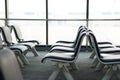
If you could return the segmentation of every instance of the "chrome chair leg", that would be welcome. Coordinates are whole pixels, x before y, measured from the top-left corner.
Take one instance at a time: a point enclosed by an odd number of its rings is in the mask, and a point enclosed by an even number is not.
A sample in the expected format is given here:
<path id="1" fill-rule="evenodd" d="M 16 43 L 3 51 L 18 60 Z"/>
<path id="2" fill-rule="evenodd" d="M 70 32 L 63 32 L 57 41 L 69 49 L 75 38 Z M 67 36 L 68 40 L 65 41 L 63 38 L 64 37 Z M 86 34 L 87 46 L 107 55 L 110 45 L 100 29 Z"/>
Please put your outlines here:
<path id="1" fill-rule="evenodd" d="M 95 58 L 93 62 L 91 67 L 94 68 L 96 67 L 99 62 L 97 58 Z"/>
<path id="2" fill-rule="evenodd" d="M 100 61 L 96 67 L 96 71 L 98 71 L 102 70 L 105 66 L 105 64 L 102 64 Z"/>
<path id="3" fill-rule="evenodd" d="M 69 80 L 74 80 L 68 69 L 69 68 L 67 68 L 65 63 L 58 63 L 56 66 L 55 72 L 54 70 L 53 72 L 49 78 L 48 80 L 55 80 L 60 71 L 62 71 L 65 76 L 66 79 Z"/>
<path id="4" fill-rule="evenodd" d="M 75 62 L 71 63 L 70 62 L 70 66 L 71 66 L 73 70 L 79 70 L 79 69 Z"/>
<path id="5" fill-rule="evenodd" d="M 93 49 L 92 53 L 89 58 L 92 59 L 94 58 L 96 53 L 95 52 Z"/>
<path id="6" fill-rule="evenodd" d="M 63 66 L 62 71 L 65 76 L 67 80 L 74 80 L 72 76 L 66 66 Z"/>

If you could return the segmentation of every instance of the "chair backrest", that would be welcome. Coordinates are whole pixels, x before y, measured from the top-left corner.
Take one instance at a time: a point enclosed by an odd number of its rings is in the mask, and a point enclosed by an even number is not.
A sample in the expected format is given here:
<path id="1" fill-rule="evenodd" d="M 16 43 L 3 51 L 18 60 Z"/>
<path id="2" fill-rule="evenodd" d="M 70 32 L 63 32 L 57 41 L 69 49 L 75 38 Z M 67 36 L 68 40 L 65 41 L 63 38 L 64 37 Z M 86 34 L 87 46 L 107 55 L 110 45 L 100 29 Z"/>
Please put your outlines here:
<path id="1" fill-rule="evenodd" d="M 0 49 L 0 80 L 23 80 L 22 74 L 21 73 L 20 68 L 15 55 L 10 49 L 4 48 L 2 49 Z"/>
<path id="2" fill-rule="evenodd" d="M 19 41 L 23 40 L 21 31 L 19 27 L 17 26 L 11 25 L 11 26 L 14 31 L 15 35 L 17 39 L 17 41 Z"/>
<path id="3" fill-rule="evenodd" d="M 40 44 L 39 41 L 35 40 L 31 40 L 25 41 L 24 40 L 22 37 L 22 33 L 20 28 L 17 26 L 12 25 L 8 26 L 11 27 L 13 32 L 14 32 L 16 39 L 18 42 L 28 42 L 32 43 L 30 42 L 38 44 L 39 45 Z"/>
<path id="4" fill-rule="evenodd" d="M 90 36 L 91 35 L 87 35 L 87 38 L 91 49 L 94 49 Z M 92 30 L 88 30 L 88 32 L 92 32 Z"/>
<path id="5" fill-rule="evenodd" d="M 1 32 L 2 30 L 2 35 L 4 39 L 5 43 L 8 43 L 6 44 L 10 45 L 14 42 L 12 42 L 12 37 L 10 31 L 11 30 L 7 27 L 0 27 Z"/>
<path id="6" fill-rule="evenodd" d="M 3 48 L 2 41 L 1 35 L 0 37 L 0 49 Z"/>
<path id="7" fill-rule="evenodd" d="M 102 61 L 100 60 L 101 56 L 100 53 L 100 49 L 99 49 L 97 41 L 95 36 L 92 31 L 87 32 L 90 33 L 88 35 L 92 46 L 99 60 Z"/>
<path id="8" fill-rule="evenodd" d="M 2 46 L 2 40 L 0 35 L 0 80 L 23 80 L 23 78 L 21 73 L 20 68 L 15 55 L 13 52 L 14 51 L 9 50 L 11 49 L 5 48 Z"/>
<path id="9" fill-rule="evenodd" d="M 12 28 L 11 25 L 6 25 L 10 30 L 10 32 L 12 32 Z"/>
<path id="10" fill-rule="evenodd" d="M 77 58 L 79 53 L 80 53 L 81 48 L 83 40 L 86 35 L 86 31 L 82 32 L 79 36 L 79 38 L 76 44 L 75 52 L 74 57 Z"/>
<path id="11" fill-rule="evenodd" d="M 75 39 L 73 47 L 75 47 L 79 38 L 79 35 L 86 30 L 84 26 L 80 26 L 77 33 L 76 39 Z"/>

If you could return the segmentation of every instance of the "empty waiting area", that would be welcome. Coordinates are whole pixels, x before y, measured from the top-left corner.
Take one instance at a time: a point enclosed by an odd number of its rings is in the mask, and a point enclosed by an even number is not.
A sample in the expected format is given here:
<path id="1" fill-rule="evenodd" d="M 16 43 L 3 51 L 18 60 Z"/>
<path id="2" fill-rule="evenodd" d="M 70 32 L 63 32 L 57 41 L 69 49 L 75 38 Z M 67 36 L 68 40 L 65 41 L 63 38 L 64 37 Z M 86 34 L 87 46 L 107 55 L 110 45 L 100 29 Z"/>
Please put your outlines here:
<path id="1" fill-rule="evenodd" d="M 120 0 L 0 0 L 0 80 L 120 80 L 120 36 Z"/>
<path id="2" fill-rule="evenodd" d="M 37 55 L 32 51 L 29 48 L 29 46 L 23 44 L 17 43 L 13 43 L 12 40 L 11 33 L 9 27 L 5 26 L 4 27 L 0 27 L 1 31 L 0 46 L 1 44 L 0 55 L 0 60 L 1 80 L 80 80 L 78 79 L 85 80 L 89 80 L 87 79 L 96 80 L 119 80 L 119 69 L 120 57 L 119 59 L 120 48 L 112 43 L 113 42 L 105 42 L 107 41 L 98 42 L 95 35 L 92 30 L 86 27 L 81 25 L 78 29 L 77 34 L 75 40 L 71 41 L 58 41 L 54 44 L 51 46 L 49 50 L 39 51 L 36 50 L 37 54 Z M 89 44 L 89 46 L 84 46 L 83 48 L 83 42 L 87 37 Z M 22 49 L 26 49 L 26 53 L 24 53 Z M 11 42 L 12 43 L 7 43 L 7 42 Z M 37 40 L 33 40 L 31 41 L 35 41 Z"/>

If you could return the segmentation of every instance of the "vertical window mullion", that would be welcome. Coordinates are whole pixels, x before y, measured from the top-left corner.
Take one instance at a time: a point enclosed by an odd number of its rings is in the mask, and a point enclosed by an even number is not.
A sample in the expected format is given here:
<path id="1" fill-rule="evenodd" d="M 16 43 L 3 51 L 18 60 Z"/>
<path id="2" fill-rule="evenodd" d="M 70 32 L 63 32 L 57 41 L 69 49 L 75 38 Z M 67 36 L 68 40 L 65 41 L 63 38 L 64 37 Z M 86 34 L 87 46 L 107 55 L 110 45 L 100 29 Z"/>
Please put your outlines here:
<path id="1" fill-rule="evenodd" d="M 48 44 L 48 39 L 49 41 L 48 36 L 48 0 L 46 0 L 46 47 Z"/>
<path id="2" fill-rule="evenodd" d="M 8 25 L 8 19 L 7 21 L 8 17 L 8 5 L 7 0 L 5 0 L 5 26 Z"/>

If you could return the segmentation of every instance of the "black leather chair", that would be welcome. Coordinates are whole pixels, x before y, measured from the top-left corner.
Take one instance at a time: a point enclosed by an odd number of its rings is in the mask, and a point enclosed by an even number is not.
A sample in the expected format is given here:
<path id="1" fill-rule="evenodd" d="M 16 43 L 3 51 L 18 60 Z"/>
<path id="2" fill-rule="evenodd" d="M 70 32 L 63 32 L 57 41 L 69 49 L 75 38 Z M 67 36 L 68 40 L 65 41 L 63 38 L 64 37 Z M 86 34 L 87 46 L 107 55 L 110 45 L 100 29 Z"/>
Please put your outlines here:
<path id="1" fill-rule="evenodd" d="M 72 49 L 75 45 L 78 38 L 79 34 L 80 31 L 86 27 L 84 26 L 80 26 L 78 29 L 76 37 L 74 41 L 64 41 L 60 40 L 62 41 L 57 41 L 56 43 L 52 45 L 52 48 L 57 46 L 70 47 L 71 48 L 72 46 Z"/>
<path id="2" fill-rule="evenodd" d="M 74 50 L 74 48 L 78 39 L 80 33 L 86 30 L 90 30 L 88 28 L 84 26 L 80 26 L 78 30 L 78 32 L 76 38 L 74 42 L 70 42 L 70 43 L 66 41 L 58 41 L 57 44 L 53 45 L 50 51 L 50 52 L 55 51 L 60 51 L 73 52 Z M 113 47 L 112 43 L 110 42 L 98 42 L 99 47 L 102 48 L 106 48 Z M 90 58 L 94 58 L 95 55 L 94 50 L 95 49 L 92 49 L 92 47 L 90 48 L 93 50 L 93 53 L 92 51 L 93 54 L 91 54 Z M 89 37 L 88 38 L 89 40 Z"/>
<path id="3" fill-rule="evenodd" d="M 56 62 L 57 62 L 56 70 L 54 71 L 53 72 L 49 78 L 48 80 L 55 80 L 60 71 L 62 71 L 65 76 L 67 80 L 74 80 L 72 76 L 69 72 L 68 68 L 67 67 L 68 64 L 73 63 L 74 63 L 77 58 L 79 53 L 80 53 L 82 42 L 85 36 L 86 36 L 86 32 L 82 32 L 84 33 L 81 33 L 78 40 L 80 41 L 77 41 L 77 44 L 74 52 L 69 53 L 63 52 L 64 53 L 58 52 L 52 52 L 47 54 L 43 57 L 41 62 L 43 63 L 48 60 L 50 60 Z"/>
<path id="4" fill-rule="evenodd" d="M 73 45 L 74 45 L 74 47 L 62 46 L 55 46 L 48 52 L 52 52 L 50 53 L 55 52 L 60 52 L 61 54 L 65 52 L 69 53 L 68 54 L 75 51 L 77 47 L 77 44 L 80 38 L 81 34 L 86 32 L 86 29 L 84 28 L 82 29 L 80 29 L 78 33 L 77 38 Z M 77 65 L 75 64 L 77 63 L 72 62 L 74 63 L 70 63 L 70 68 L 71 66 L 72 70 L 78 70 L 79 69 Z"/>
<path id="5" fill-rule="evenodd" d="M 77 38 L 79 34 L 78 35 L 79 31 L 81 31 L 83 29 L 90 30 L 88 28 L 84 26 L 80 26 L 78 29 L 77 35 L 75 40 L 73 41 L 58 41 L 56 42 L 57 44 L 57 46 L 62 46 L 60 45 L 66 46 L 67 45 L 71 47 L 71 45 L 72 43 L 73 45 L 75 41 L 76 43 Z M 112 43 L 110 42 L 98 42 L 99 47 L 102 48 L 111 47 Z M 56 46 L 56 43 L 54 46 L 53 44 L 53 47 Z M 70 45 L 68 45 L 69 43 Z M 59 43 L 60 43 L 60 44 L 59 45 Z M 74 48 L 74 45 L 73 46 Z"/>
<path id="6" fill-rule="evenodd" d="M 33 52 L 34 56 L 38 56 L 38 53 L 35 47 L 37 47 L 35 46 L 41 44 L 36 40 L 30 40 L 26 41 L 22 38 L 22 34 L 20 28 L 18 26 L 10 25 L 12 26 L 8 26 L 12 28 L 12 31 L 14 31 L 16 38 L 17 42 L 24 45 L 28 47 L 30 51 L 31 50 Z"/>
<path id="7" fill-rule="evenodd" d="M 2 37 L 4 41 L 4 45 L 3 43 L 4 47 L 8 47 L 9 48 L 15 52 L 17 56 L 19 56 L 23 63 L 24 64 L 29 64 L 29 62 L 24 54 L 26 54 L 28 51 L 28 47 L 27 47 L 23 45 L 18 44 L 14 44 L 12 41 L 12 37 L 10 33 L 10 31 L 8 27 L 0 27 L 1 33 L 2 33 Z"/>
<path id="8" fill-rule="evenodd" d="M 103 64 L 99 63 L 99 61 L 96 59 L 95 55 L 97 54 L 96 54 L 89 35 L 87 36 L 90 46 L 92 50 L 92 54 L 90 55 L 90 57 L 92 59 L 94 58 L 94 61 L 93 61 L 92 66 L 90 66 L 96 68 L 96 70 L 99 70 L 100 71 L 104 66 Z M 97 42 L 99 48 L 101 52 L 102 51 L 102 52 L 107 52 L 111 50 L 119 50 L 119 48 L 114 48 L 116 46 L 112 44 L 111 42 Z M 88 31 L 93 31 L 89 29 Z M 95 57 L 95 58 L 94 57 Z"/>
<path id="9" fill-rule="evenodd" d="M 118 48 L 116 47 L 107 49 L 107 52 L 103 50 L 103 51 L 100 50 L 98 45 L 97 42 L 97 41 L 94 34 L 90 31 L 89 34 L 90 38 L 92 42 L 93 47 L 94 47 L 97 58 L 100 63 L 108 66 L 108 69 L 106 73 L 102 79 L 100 80 L 110 80 L 113 75 L 116 75 L 119 80 L 120 78 L 120 74 L 118 65 L 120 64 L 120 48 Z"/>
<path id="10" fill-rule="evenodd" d="M 2 47 L 4 48 L 0 48 L 0 80 L 23 80 L 22 74 L 21 73 L 20 68 L 16 59 L 16 57 L 14 53 L 12 53 L 14 52 L 7 48 Z"/>
<path id="11" fill-rule="evenodd" d="M 75 41 L 72 45 L 74 46 L 55 46 L 51 48 L 50 52 L 58 51 L 63 52 L 74 52 L 77 44 L 78 39 L 79 41 L 79 35 L 80 37 L 81 33 L 85 32 L 87 30 L 84 28 L 81 29 L 80 28 Z"/>
<path id="12" fill-rule="evenodd" d="M 113 42 L 105 41 L 100 41 L 102 42 L 97 42 L 98 45 L 100 49 L 109 48 L 111 48 L 115 46 L 111 43 Z M 90 57 L 92 60 L 94 58 L 96 53 L 95 53 L 92 45 L 90 45 L 91 50 L 92 50 L 92 55 L 91 53 Z M 87 38 L 89 42 L 89 44 L 91 44 L 91 42 L 89 38 L 89 34 L 87 37 Z M 89 32 L 89 30 L 91 31 L 93 30 L 87 29 Z"/>
<path id="13" fill-rule="evenodd" d="M 111 43 L 109 42 L 101 42 L 103 43 L 98 43 L 99 48 L 102 49 L 111 48 L 115 46 Z M 92 50 L 92 55 L 91 53 L 90 57 L 92 60 L 94 58 L 96 53 L 95 52 L 92 46 L 90 46 Z M 91 44 L 91 43 L 90 42 L 90 44 Z"/>

